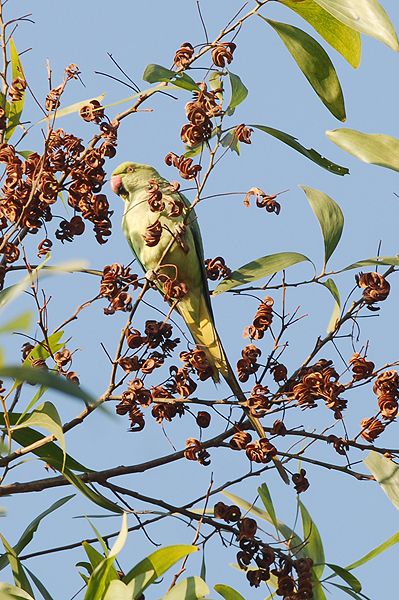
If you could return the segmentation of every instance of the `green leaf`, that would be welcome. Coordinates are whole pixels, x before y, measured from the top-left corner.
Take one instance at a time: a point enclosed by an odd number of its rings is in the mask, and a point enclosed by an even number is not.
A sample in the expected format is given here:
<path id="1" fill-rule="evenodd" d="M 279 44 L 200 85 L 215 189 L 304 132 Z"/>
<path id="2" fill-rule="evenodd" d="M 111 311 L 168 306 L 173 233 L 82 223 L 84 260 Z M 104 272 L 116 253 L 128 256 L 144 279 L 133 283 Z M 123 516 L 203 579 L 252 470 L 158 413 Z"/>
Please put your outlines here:
<path id="1" fill-rule="evenodd" d="M 313 595 L 313 600 L 327 600 L 327 599 L 322 586 L 319 581 L 313 581 L 312 584 L 312 589 L 314 596 Z"/>
<path id="2" fill-rule="evenodd" d="M 121 530 L 110 552 L 108 557 L 103 559 L 94 570 L 89 580 L 86 593 L 83 600 L 100 600 L 103 596 L 109 583 L 108 579 L 109 573 L 113 565 L 115 558 L 124 546 L 127 536 L 128 531 L 127 528 L 127 518 L 126 513 L 123 513 L 122 525 Z"/>
<path id="3" fill-rule="evenodd" d="M 286 541 L 288 547 L 290 548 L 297 558 L 303 557 L 307 557 L 306 547 L 304 547 L 304 543 L 298 535 L 289 527 L 277 519 L 278 529 Z M 246 511 L 272 524 L 274 524 L 269 514 L 265 511 L 237 496 L 225 491 L 221 492 L 235 504 L 242 507 Z"/>
<path id="4" fill-rule="evenodd" d="M 223 73 L 220 71 L 212 71 L 212 72 L 209 76 L 209 84 L 211 88 L 213 91 L 217 90 L 216 95 L 221 103 L 223 100 L 223 82 L 222 77 Z"/>
<path id="5" fill-rule="evenodd" d="M 83 482 L 82 480 L 66 467 L 62 470 L 62 473 L 67 480 L 90 500 L 97 505 L 111 512 L 122 514 L 124 511 L 117 505 L 95 491 Z M 54 468 L 60 471 L 58 464 L 58 462 L 54 461 L 50 458 L 47 463 Z"/>
<path id="6" fill-rule="evenodd" d="M 125 583 L 131 582 L 134 578 L 143 573 L 154 570 L 154 575 L 149 581 L 146 587 L 166 572 L 173 565 L 182 558 L 198 550 L 197 546 L 181 545 L 174 545 L 161 548 L 148 556 L 127 573 L 123 579 Z"/>
<path id="7" fill-rule="evenodd" d="M 16 555 L 19 555 L 22 551 L 30 542 L 33 538 L 34 534 L 37 530 L 41 520 L 59 508 L 76 495 L 72 494 L 59 500 L 54 503 L 46 510 L 39 515 L 30 523 L 21 536 L 17 543 L 13 548 Z M 8 564 L 8 559 L 6 554 L 0 555 L 0 571 Z"/>
<path id="8" fill-rule="evenodd" d="M 4 377 L 9 377 L 21 381 L 25 381 L 33 385 L 38 384 L 43 385 L 47 387 L 61 392 L 65 394 L 82 400 L 87 404 L 92 404 L 96 402 L 94 398 L 73 382 L 52 372 L 47 370 L 24 366 L 8 366 L 0 365 L 0 375 Z"/>
<path id="9" fill-rule="evenodd" d="M 63 452 L 53 441 L 31 452 L 47 463 L 51 461 L 53 465 L 57 470 L 61 471 L 63 463 Z M 12 438 L 23 447 L 28 446 L 44 438 L 45 436 L 35 430 L 29 428 L 25 428 L 20 430 L 14 430 Z M 92 472 L 93 470 L 86 467 L 67 454 L 66 457 L 65 466 L 70 469 L 82 472 Z M 4 420 L 3 415 L 0 414 L 0 423 L 4 426 Z M 14 416 L 18 417 L 19 415 L 15 414 L 10 416 Z"/>
<path id="10" fill-rule="evenodd" d="M 230 81 L 231 89 L 231 97 L 229 105 L 227 110 L 233 109 L 244 101 L 248 94 L 248 90 L 242 82 L 240 77 L 228 71 Z"/>
<path id="11" fill-rule="evenodd" d="M 296 138 L 286 133 L 276 129 L 260 125 L 251 125 L 251 126 L 267 133 L 278 139 L 326 170 L 334 174 L 343 176 L 349 173 L 349 169 L 338 165 L 321 156 L 321 155 L 312 148 L 308 149 L 301 145 Z"/>
<path id="12" fill-rule="evenodd" d="M 93 571 L 98 565 L 104 561 L 104 556 L 100 553 L 87 542 L 83 542 L 82 544 L 86 553 L 88 557 Z M 113 564 L 112 563 L 106 577 L 105 582 L 107 585 L 113 580 L 119 580 L 119 576 Z"/>
<path id="13" fill-rule="evenodd" d="M 331 141 L 344 150 L 364 162 L 391 169 L 399 172 L 399 140 L 393 137 L 379 134 L 365 134 L 355 130 L 342 128 L 332 131 L 327 131 L 326 134 Z"/>
<path id="14" fill-rule="evenodd" d="M 243 596 L 238 592 L 230 586 L 221 584 L 218 584 L 214 586 L 214 588 L 225 600 L 244 600 Z"/>
<path id="15" fill-rule="evenodd" d="M 367 458 L 363 460 L 364 463 L 376 480 L 381 486 L 383 490 L 394 505 L 399 511 L 399 467 L 394 462 L 374 451 L 371 451 Z"/>
<path id="16" fill-rule="evenodd" d="M 330 278 L 325 281 L 326 282 L 321 282 L 331 293 L 335 301 L 335 306 L 327 329 L 327 333 L 328 333 L 334 330 L 338 319 L 339 320 L 341 313 L 341 305 L 339 292 L 334 281 Z"/>
<path id="17" fill-rule="evenodd" d="M 210 593 L 208 586 L 200 577 L 194 576 L 185 579 L 168 591 L 162 600 L 196 600 L 202 598 Z"/>
<path id="18" fill-rule="evenodd" d="M 305 186 L 299 185 L 304 191 L 313 210 L 319 222 L 322 232 L 325 249 L 325 266 L 333 253 L 341 237 L 344 223 L 344 218 L 341 210 L 337 203 L 324 193 L 320 191 Z"/>
<path id="19" fill-rule="evenodd" d="M 174 85 L 190 91 L 200 91 L 200 89 L 193 79 L 183 72 L 178 73 L 156 64 L 148 64 L 143 75 L 143 80 L 149 83 L 166 82 L 170 82 Z"/>
<path id="20" fill-rule="evenodd" d="M 399 542 L 399 531 L 375 548 L 360 559 L 354 563 L 346 567 L 346 570 L 352 570 L 358 567 L 363 565 L 371 560 L 395 544 Z"/>
<path id="21" fill-rule="evenodd" d="M 109 550 L 104 540 L 101 536 L 96 528 L 93 524 L 90 519 L 87 515 L 83 515 L 86 519 L 90 525 L 94 532 L 99 542 L 103 549 L 104 553 L 106 557 L 109 555 Z M 106 515 L 104 516 L 108 516 L 110 515 Z"/>
<path id="22" fill-rule="evenodd" d="M 270 493 L 266 483 L 263 483 L 258 489 L 259 495 L 266 509 L 266 510 L 269 515 L 276 530 L 278 530 L 278 526 L 274 508 Z"/>
<path id="23" fill-rule="evenodd" d="M 343 271 L 362 268 L 366 266 L 376 266 L 380 265 L 387 266 L 399 266 L 399 259 L 398 255 L 393 257 L 375 257 L 363 260 L 353 263 L 345 268 Z"/>
<path id="24" fill-rule="evenodd" d="M 221 146 L 226 148 L 230 148 L 231 151 L 235 151 L 238 155 L 240 155 L 240 151 L 239 144 L 237 137 L 235 134 L 235 130 L 230 130 L 226 135 L 221 138 L 220 142 Z"/>
<path id="25" fill-rule="evenodd" d="M 18 154 L 24 158 L 26 161 L 30 156 L 31 154 L 35 154 L 34 153 L 33 151 L 26 150 L 28 151 L 18 151 L 17 154 Z"/>
<path id="26" fill-rule="evenodd" d="M 86 100 L 75 103 L 69 106 L 59 110 L 55 113 L 51 113 L 50 116 L 51 119 L 58 118 L 75 113 L 75 112 L 79 112 L 82 107 L 88 104 L 94 100 L 97 100 L 101 104 L 106 94 L 107 93 L 103 93 L 103 94 L 95 98 L 91 98 Z M 36 125 L 43 122 L 47 120 L 45 117 L 36 123 Z M 24 152 L 20 152 L 19 154 L 24 155 Z"/>
<path id="27" fill-rule="evenodd" d="M 53 598 L 41 581 L 25 566 L 25 569 L 34 583 L 37 588 L 42 596 L 44 600 L 54 600 Z"/>
<path id="28" fill-rule="evenodd" d="M 361 51 L 361 39 L 359 33 L 338 20 L 313 0 L 303 0 L 299 2 L 294 0 L 278 0 L 283 4 L 298 14 L 305 20 L 336 50 L 356 69 L 360 65 Z"/>
<path id="29" fill-rule="evenodd" d="M 326 563 L 329 568 L 331 569 L 342 579 L 356 592 L 361 592 L 362 587 L 358 579 L 348 572 L 348 570 L 337 565 Z"/>
<path id="30" fill-rule="evenodd" d="M 377 39 L 385 44 L 395 51 L 399 51 L 399 45 L 397 36 L 394 28 L 383 7 L 375 0 L 315 0 L 318 4 L 336 18 L 353 29 Z"/>
<path id="31" fill-rule="evenodd" d="M 56 437 L 63 451 L 63 466 L 65 465 L 66 453 L 65 442 L 61 419 L 60 418 L 58 412 L 53 404 L 49 402 L 45 402 L 39 406 L 21 422 L 12 429 L 19 429 L 24 428 L 27 426 L 37 426 L 45 429 Z"/>
<path id="32" fill-rule="evenodd" d="M 34 600 L 32 596 L 18 587 L 17 587 L 5 582 L 0 582 L 0 596 L 2 600 Z"/>
<path id="33" fill-rule="evenodd" d="M 8 560 L 12 570 L 14 581 L 17 587 L 21 588 L 29 594 L 34 597 L 33 592 L 28 579 L 23 568 L 22 564 L 17 555 L 13 549 L 8 543 L 5 539 L 2 534 L 0 534 L 6 553 Z"/>
<path id="34" fill-rule="evenodd" d="M 271 275 L 288 267 L 300 262 L 307 261 L 311 262 L 307 257 L 301 254 L 293 252 L 282 252 L 262 257 L 241 267 L 230 275 L 228 279 L 223 280 L 216 288 L 211 295 L 215 296 L 239 286 L 253 282 Z"/>
<path id="35" fill-rule="evenodd" d="M 311 518 L 307 510 L 301 501 L 298 498 L 298 502 L 302 521 L 304 539 L 306 542 L 305 551 L 309 557 L 311 557 L 316 564 L 312 569 L 317 579 L 320 579 L 324 570 L 325 556 L 322 541 L 318 530 L 314 522 Z"/>
<path id="36" fill-rule="evenodd" d="M 21 99 L 12 102 L 10 108 L 8 116 L 8 120 L 5 138 L 5 142 L 8 142 L 20 121 L 24 105 L 25 95 L 25 90 L 21 92 Z M 18 77 L 25 79 L 22 65 L 17 52 L 12 37 L 9 41 L 12 70 L 12 75 L 13 79 Z"/>
<path id="37" fill-rule="evenodd" d="M 318 96 L 323 103 L 328 109 L 338 120 L 343 121 L 346 119 L 344 101 L 341 87 L 336 72 L 330 59 L 325 51 L 320 44 L 309 35 L 300 29 L 290 25 L 270 20 L 262 16 L 261 18 L 271 25 L 278 34 Z"/>
<path id="38" fill-rule="evenodd" d="M 351 589 L 333 582 L 328 582 L 333 586 L 338 588 L 343 591 L 356 600 L 363 600 L 365 599 L 370 600 L 363 594 L 358 594 Z"/>
<path id="39" fill-rule="evenodd" d="M 147 584 L 150 578 L 153 576 L 154 572 L 150 571 L 151 572 L 144 573 L 140 575 L 127 585 L 119 580 L 113 580 L 107 589 L 104 600 L 136 600 L 141 595 L 142 591 Z"/>
<path id="40" fill-rule="evenodd" d="M 0 334 L 6 333 L 6 332 L 18 330 L 21 331 L 25 331 L 29 329 L 31 324 L 32 318 L 33 315 L 31 311 L 26 311 L 13 319 L 7 322 L 2 326 L 0 328 Z"/>

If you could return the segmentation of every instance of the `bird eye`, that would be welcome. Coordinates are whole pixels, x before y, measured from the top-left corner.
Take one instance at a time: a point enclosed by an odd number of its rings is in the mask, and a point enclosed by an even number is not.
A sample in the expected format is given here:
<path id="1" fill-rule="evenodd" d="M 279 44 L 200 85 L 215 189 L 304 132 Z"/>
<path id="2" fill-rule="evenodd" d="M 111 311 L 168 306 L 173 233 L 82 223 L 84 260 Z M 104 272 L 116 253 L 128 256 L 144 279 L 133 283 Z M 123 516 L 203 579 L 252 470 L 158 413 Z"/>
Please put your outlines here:
<path id="1" fill-rule="evenodd" d="M 128 167 L 127 170 L 128 173 L 132 173 L 136 170 L 132 167 Z"/>

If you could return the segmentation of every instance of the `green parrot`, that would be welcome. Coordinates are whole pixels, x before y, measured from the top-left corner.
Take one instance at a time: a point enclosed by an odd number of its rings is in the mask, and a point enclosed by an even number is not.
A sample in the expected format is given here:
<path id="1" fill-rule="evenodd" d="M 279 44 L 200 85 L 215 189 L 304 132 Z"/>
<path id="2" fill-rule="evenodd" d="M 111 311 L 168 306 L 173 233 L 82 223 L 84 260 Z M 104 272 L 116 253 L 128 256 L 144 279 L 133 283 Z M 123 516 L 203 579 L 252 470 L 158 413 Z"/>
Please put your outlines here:
<path id="1" fill-rule="evenodd" d="M 155 271 L 158 276 L 162 274 L 187 286 L 188 290 L 176 305 L 176 309 L 185 321 L 196 344 L 205 351 L 206 356 L 214 371 L 213 380 L 217 383 L 221 374 L 238 400 L 246 404 L 246 398 L 239 385 L 228 361 L 215 327 L 208 289 L 202 242 L 199 226 L 193 210 L 189 211 L 190 203 L 186 197 L 180 193 L 152 167 L 131 162 L 124 162 L 112 174 L 110 184 L 113 191 L 125 201 L 125 207 L 122 223 L 122 229 L 133 252 L 145 273 Z M 248 409 L 243 408 L 260 437 L 265 437 L 265 433 L 258 419 L 252 417 Z M 288 483 L 286 472 L 278 460 L 278 469 L 284 480 Z M 158 202 L 152 211 L 149 202 L 150 197 L 157 198 L 158 191 Z M 158 286 L 162 294 L 162 287 Z"/>

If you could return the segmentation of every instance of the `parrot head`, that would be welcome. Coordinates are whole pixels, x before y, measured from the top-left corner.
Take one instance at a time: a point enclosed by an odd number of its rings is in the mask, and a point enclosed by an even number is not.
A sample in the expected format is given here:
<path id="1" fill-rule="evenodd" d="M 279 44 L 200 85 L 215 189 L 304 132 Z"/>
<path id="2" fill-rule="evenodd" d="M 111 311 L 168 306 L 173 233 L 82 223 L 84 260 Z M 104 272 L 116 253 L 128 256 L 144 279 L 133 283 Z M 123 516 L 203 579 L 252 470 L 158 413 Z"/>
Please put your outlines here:
<path id="1" fill-rule="evenodd" d="M 129 199 L 129 194 L 136 192 L 144 186 L 147 187 L 149 180 L 159 177 L 159 175 L 151 166 L 130 162 L 123 162 L 113 173 L 110 182 L 111 189 L 125 200 Z"/>

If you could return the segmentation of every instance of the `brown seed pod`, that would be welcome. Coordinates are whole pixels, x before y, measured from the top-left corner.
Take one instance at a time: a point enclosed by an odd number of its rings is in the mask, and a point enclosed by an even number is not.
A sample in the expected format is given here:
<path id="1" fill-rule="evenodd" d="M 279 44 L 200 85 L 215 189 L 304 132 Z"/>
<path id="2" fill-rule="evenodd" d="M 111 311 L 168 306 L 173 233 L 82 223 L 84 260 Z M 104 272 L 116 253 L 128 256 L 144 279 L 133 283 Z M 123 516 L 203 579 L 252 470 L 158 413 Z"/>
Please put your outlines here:
<path id="1" fill-rule="evenodd" d="M 228 278 L 231 274 L 231 270 L 227 267 L 223 258 L 219 256 L 213 259 L 209 259 L 205 260 L 205 265 L 207 274 L 207 278 L 213 281 L 224 278 Z"/>
<path id="2" fill-rule="evenodd" d="M 375 366 L 371 361 L 368 361 L 358 353 L 354 353 L 349 361 L 353 372 L 353 380 L 358 381 L 370 377 L 374 370 Z"/>
<path id="3" fill-rule="evenodd" d="M 162 232 L 162 228 L 161 224 L 158 219 L 151 225 L 146 228 L 146 233 L 142 236 L 147 246 L 152 247 L 156 246 L 159 242 L 161 238 Z"/>
<path id="4" fill-rule="evenodd" d="M 184 42 L 181 46 L 176 52 L 174 59 L 174 64 L 178 70 L 184 69 L 188 67 L 190 63 L 190 60 L 194 52 L 193 46 L 188 42 Z"/>
<path id="5" fill-rule="evenodd" d="M 303 492 L 307 490 L 309 488 L 310 484 L 308 480 L 305 476 L 306 472 L 303 468 L 302 470 L 301 468 L 300 473 L 296 473 L 292 476 L 292 480 L 294 484 L 295 490 L 296 490 L 298 494 Z"/>
<path id="6" fill-rule="evenodd" d="M 233 53 L 236 47 L 236 45 L 232 42 L 227 43 L 218 43 L 216 47 L 213 48 L 212 53 L 212 58 L 213 62 L 217 67 L 224 68 L 226 63 L 230 64 L 233 59 Z"/>
<path id="7" fill-rule="evenodd" d="M 230 447 L 234 450 L 241 450 L 245 449 L 248 444 L 252 441 L 252 436 L 247 432 L 241 431 L 237 431 L 229 442 Z"/>
<path id="8" fill-rule="evenodd" d="M 205 428 L 209 427 L 211 419 L 211 415 L 208 412 L 204 411 L 199 411 L 197 415 L 196 420 L 197 425 L 201 428 Z"/>
<path id="9" fill-rule="evenodd" d="M 242 142 L 247 144 L 251 144 L 250 136 L 254 129 L 246 127 L 244 124 L 240 124 L 242 125 L 237 126 L 234 131 L 236 137 L 239 142 Z"/>

